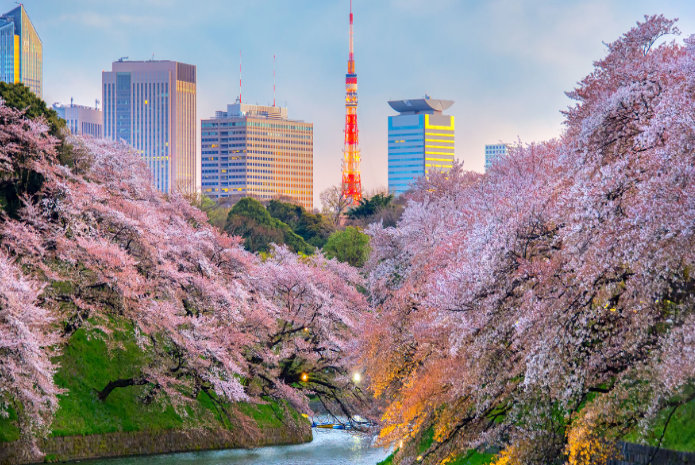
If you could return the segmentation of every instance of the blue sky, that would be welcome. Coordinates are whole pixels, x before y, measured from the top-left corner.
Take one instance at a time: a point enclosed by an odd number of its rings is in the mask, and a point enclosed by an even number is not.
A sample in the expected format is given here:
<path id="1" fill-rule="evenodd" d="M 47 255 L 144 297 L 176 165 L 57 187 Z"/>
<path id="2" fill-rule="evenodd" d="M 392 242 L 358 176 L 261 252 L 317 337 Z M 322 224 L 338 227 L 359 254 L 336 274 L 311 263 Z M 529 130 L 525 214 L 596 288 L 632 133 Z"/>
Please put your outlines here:
<path id="1" fill-rule="evenodd" d="M 554 137 L 562 131 L 560 110 L 572 103 L 563 94 L 591 70 L 592 62 L 606 53 L 602 42 L 611 42 L 646 14 L 660 13 L 680 19 L 681 39 L 695 32 L 695 0 L 554 1 L 374 0 L 352 0 L 355 17 L 355 43 L 360 102 L 358 117 L 361 138 L 363 187 L 369 191 L 387 186 L 386 131 L 389 99 L 420 98 L 425 94 L 456 101 L 450 111 L 456 118 L 456 155 L 470 170 L 483 171 L 483 144 L 520 139 L 526 142 Z M 315 123 L 314 172 L 316 202 L 322 189 L 339 182 L 344 108 L 344 78 L 347 56 L 348 0 L 24 0 L 24 4 L 44 44 L 44 98 L 49 104 L 58 101 L 92 105 L 100 97 L 101 71 L 110 69 L 111 62 L 122 56 L 139 59 L 171 59 L 198 65 L 198 119 L 208 117 L 233 102 L 238 94 L 239 49 L 243 50 L 244 102 L 264 104 L 272 103 L 273 54 L 277 55 L 277 103 L 288 106 L 290 117 Z M 10 10 L 16 3 L 0 0 L 1 11 Z"/>

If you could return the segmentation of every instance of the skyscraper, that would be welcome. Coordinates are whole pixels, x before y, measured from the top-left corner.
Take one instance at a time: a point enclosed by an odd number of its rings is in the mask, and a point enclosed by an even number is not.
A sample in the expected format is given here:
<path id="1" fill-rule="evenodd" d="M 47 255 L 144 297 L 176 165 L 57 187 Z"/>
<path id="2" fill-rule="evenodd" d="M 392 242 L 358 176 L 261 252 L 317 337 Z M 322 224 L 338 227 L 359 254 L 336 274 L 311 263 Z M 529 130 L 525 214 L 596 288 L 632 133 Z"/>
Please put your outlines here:
<path id="1" fill-rule="evenodd" d="M 42 98 L 42 42 L 29 18 L 23 5 L 20 5 L 0 17 L 0 80 L 9 83 L 23 83 L 33 91 L 38 97 Z"/>
<path id="2" fill-rule="evenodd" d="M 133 147 L 143 158 L 151 170 L 154 184 L 163 192 L 180 191 L 184 193 L 197 193 L 200 189 L 200 160 L 196 154 L 196 66 L 172 61 L 126 61 L 122 59 L 112 64 L 112 71 L 102 72 L 103 94 L 104 134 L 106 138 L 123 141 Z"/>
<path id="3" fill-rule="evenodd" d="M 509 145 L 504 143 L 485 145 L 485 170 L 487 171 L 492 165 L 495 161 L 503 157 L 506 157 L 508 153 Z"/>
<path id="4" fill-rule="evenodd" d="M 265 200 L 288 196 L 309 210 L 313 209 L 313 124 L 295 120 L 288 119 L 287 108 L 236 103 L 227 106 L 227 111 L 217 111 L 215 118 L 201 120 L 202 194 L 214 198 L 224 198 L 249 196 Z"/>
<path id="5" fill-rule="evenodd" d="M 66 122 L 68 128 L 72 134 L 102 138 L 103 136 L 103 118 L 102 111 L 96 108 L 79 105 L 74 105 L 71 101 L 70 105 L 53 104 L 53 109 L 57 112 L 59 117 L 63 118 Z"/>
<path id="6" fill-rule="evenodd" d="M 424 99 L 388 101 L 389 105 L 400 114 L 388 117 L 388 180 L 389 192 L 398 195 L 404 193 L 418 177 L 427 176 L 431 172 L 451 169 L 454 161 L 455 123 L 453 116 L 443 114 L 454 102 L 450 100 L 431 99 L 427 95 Z"/>

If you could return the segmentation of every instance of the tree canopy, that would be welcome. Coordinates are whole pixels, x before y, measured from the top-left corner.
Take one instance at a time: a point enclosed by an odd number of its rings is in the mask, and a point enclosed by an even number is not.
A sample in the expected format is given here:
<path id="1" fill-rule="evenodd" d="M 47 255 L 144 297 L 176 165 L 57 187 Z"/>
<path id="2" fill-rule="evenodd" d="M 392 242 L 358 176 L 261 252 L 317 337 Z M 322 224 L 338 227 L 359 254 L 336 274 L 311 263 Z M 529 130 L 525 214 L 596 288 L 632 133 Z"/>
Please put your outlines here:
<path id="1" fill-rule="evenodd" d="M 370 299 L 376 310 L 364 316 L 362 354 L 373 395 L 385 404 L 381 441 L 392 443 L 433 433 L 432 445 L 422 451 L 406 444 L 395 456 L 396 463 L 438 463 L 471 448 L 493 443 L 504 447 L 495 464 L 604 464 L 613 456 L 615 442 L 631 431 L 642 431 L 660 417 L 695 399 L 695 201 L 695 35 L 680 44 L 658 40 L 677 31 L 673 21 L 653 15 L 608 46 L 608 55 L 595 63 L 594 71 L 567 94 L 577 103 L 565 112 L 566 130 L 560 139 L 519 147 L 483 175 L 463 171 L 459 165 L 446 175 L 432 175 L 415 187 L 397 227 L 370 226 L 372 254 L 367 265 Z"/>
<path id="2" fill-rule="evenodd" d="M 27 118 L 36 119 L 40 117 L 44 118 L 49 127 L 49 134 L 55 137 L 63 137 L 62 133 L 66 126 L 66 121 L 59 117 L 56 111 L 48 107 L 44 101 L 38 97 L 25 85 L 21 83 L 10 83 L 0 82 L 0 97 L 8 107 L 23 111 Z"/>
<path id="3" fill-rule="evenodd" d="M 339 261 L 344 262 L 356 267 L 360 267 L 364 265 L 369 255 L 369 236 L 363 233 L 356 227 L 349 226 L 342 230 L 336 231 L 329 237 L 323 248 L 323 252 L 327 258 L 337 258 Z"/>
<path id="4" fill-rule="evenodd" d="M 257 200 L 249 197 L 244 197 L 235 204 L 229 212 L 224 229 L 228 234 L 241 236 L 244 240 L 244 246 L 248 251 L 269 253 L 271 249 L 271 244 L 286 245 L 294 252 L 308 254 L 312 254 L 315 249 L 285 223 L 271 216 L 267 209 Z"/>
<path id="5" fill-rule="evenodd" d="M 101 379 L 102 387 L 92 401 L 104 402 L 113 390 L 146 384 L 149 394 L 185 416 L 186 406 L 202 393 L 225 402 L 271 398 L 287 400 L 300 411 L 309 413 L 308 392 L 349 417 L 362 396 L 349 381 L 351 362 L 345 354 L 355 337 L 354 329 L 367 305 L 357 288 L 363 280 L 353 267 L 320 256 L 300 256 L 284 246 L 272 248 L 263 259 L 243 249 L 238 240 L 208 225 L 206 215 L 177 193 L 165 196 L 152 185 L 149 170 L 138 154 L 124 145 L 89 138 L 69 137 L 70 146 L 89 156 L 82 169 L 69 169 L 56 162 L 56 140 L 41 119 L 27 119 L 22 112 L 0 104 L 0 178 L 17 184 L 25 181 L 16 173 L 37 172 L 43 181 L 33 190 L 23 189 L 13 216 L 0 214 L 0 270 L 5 277 L 0 286 L 0 417 L 16 424 L 26 444 L 35 444 L 36 437 L 46 434 L 63 392 L 55 385 L 56 354 L 77 330 L 88 330 L 107 344 L 120 344 L 109 338 L 111 321 L 116 317 L 133 329 L 143 362 L 128 379 Z M 236 210 L 242 217 L 276 227 L 266 211 L 247 198 Z"/>
<path id="6" fill-rule="evenodd" d="M 334 230 L 332 223 L 327 217 L 321 214 L 308 212 L 301 206 L 278 200 L 271 200 L 266 206 L 267 211 L 272 217 L 277 219 L 288 225 L 296 234 L 300 236 L 308 243 L 318 248 L 322 248 L 330 235 Z"/>
<path id="7" fill-rule="evenodd" d="M 352 219 L 365 218 L 374 215 L 380 210 L 390 205 L 394 198 L 393 194 L 378 193 L 368 198 L 363 196 L 358 205 L 348 210 L 347 216 Z"/>

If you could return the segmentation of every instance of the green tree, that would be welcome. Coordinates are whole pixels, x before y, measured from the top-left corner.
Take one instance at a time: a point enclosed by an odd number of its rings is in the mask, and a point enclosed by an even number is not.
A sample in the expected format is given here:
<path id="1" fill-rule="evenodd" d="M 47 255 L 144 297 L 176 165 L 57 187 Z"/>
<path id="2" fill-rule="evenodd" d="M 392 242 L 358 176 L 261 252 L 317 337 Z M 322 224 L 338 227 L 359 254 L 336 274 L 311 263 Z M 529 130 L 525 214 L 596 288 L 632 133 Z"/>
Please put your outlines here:
<path id="1" fill-rule="evenodd" d="M 327 217 L 321 214 L 316 214 L 308 212 L 301 206 L 277 200 L 272 200 L 268 203 L 266 208 L 271 216 L 287 224 L 293 231 L 304 239 L 308 243 L 319 248 L 323 246 L 330 235 L 334 230 L 332 223 Z"/>
<path id="2" fill-rule="evenodd" d="M 245 197 L 235 204 L 229 212 L 224 229 L 230 234 L 244 237 L 244 245 L 247 250 L 255 252 L 269 252 L 272 244 L 284 244 L 297 253 L 312 254 L 315 248 L 306 242 L 302 237 L 294 233 L 287 224 L 271 216 L 268 211 L 259 201 L 249 197 Z"/>
<path id="3" fill-rule="evenodd" d="M 209 223 L 221 230 L 225 228 L 228 215 L 231 208 L 219 204 L 213 199 L 204 195 L 194 195 L 189 198 L 190 203 L 202 211 L 207 215 Z"/>
<path id="4" fill-rule="evenodd" d="M 66 138 L 68 131 L 65 120 L 59 117 L 56 111 L 48 107 L 45 102 L 34 94 L 28 87 L 21 83 L 10 83 L 0 82 L 0 97 L 6 106 L 23 111 L 28 118 L 33 119 L 40 117 L 44 117 L 49 127 L 49 134 L 58 138 L 60 142 L 57 147 L 58 159 L 61 164 L 74 169 L 77 167 L 79 172 L 84 172 L 88 166 L 78 166 L 80 161 L 85 161 L 85 155 L 81 150 L 77 150 L 71 145 L 67 143 Z"/>
<path id="5" fill-rule="evenodd" d="M 25 195 L 33 196 L 41 190 L 45 181 L 44 176 L 40 171 L 35 169 L 34 163 L 27 162 L 38 154 L 33 152 L 27 147 L 22 157 L 12 157 L 12 168 L 0 174 L 0 209 L 10 216 L 14 218 L 22 204 L 21 198 Z M 65 121 L 59 118 L 56 112 L 48 108 L 45 103 L 32 92 L 23 84 L 11 84 L 0 82 L 0 98 L 3 102 L 5 107 L 21 111 L 28 119 L 44 118 L 48 124 L 50 135 L 58 137 L 60 142 L 57 148 L 60 162 L 67 165 L 71 164 L 66 163 L 73 151 L 71 146 L 65 144 L 66 125 Z M 9 146 L 20 143 L 10 131 L 3 134 L 3 145 Z M 41 133 L 38 138 L 48 143 L 46 136 Z M 10 125 L 10 120 L 3 118 L 2 125 Z"/>
<path id="6" fill-rule="evenodd" d="M 346 262 L 353 266 L 360 267 L 364 265 L 369 255 L 369 236 L 363 233 L 357 227 L 349 226 L 344 230 L 334 232 L 328 239 L 323 248 L 324 255 L 329 258 L 336 258 L 342 262 Z"/>
<path id="7" fill-rule="evenodd" d="M 26 116 L 31 119 L 35 119 L 41 116 L 45 118 L 50 128 L 49 133 L 54 136 L 62 139 L 64 136 L 63 129 L 66 129 L 66 121 L 59 117 L 55 110 L 48 108 L 45 102 L 34 94 L 28 87 L 21 83 L 10 83 L 0 82 L 0 96 L 8 107 L 25 111 Z"/>
<path id="8" fill-rule="evenodd" d="M 389 206 L 393 200 L 393 195 L 391 194 L 378 193 L 370 198 L 362 198 L 357 206 L 348 210 L 347 216 L 352 219 L 366 218 L 375 214 L 381 210 Z"/>

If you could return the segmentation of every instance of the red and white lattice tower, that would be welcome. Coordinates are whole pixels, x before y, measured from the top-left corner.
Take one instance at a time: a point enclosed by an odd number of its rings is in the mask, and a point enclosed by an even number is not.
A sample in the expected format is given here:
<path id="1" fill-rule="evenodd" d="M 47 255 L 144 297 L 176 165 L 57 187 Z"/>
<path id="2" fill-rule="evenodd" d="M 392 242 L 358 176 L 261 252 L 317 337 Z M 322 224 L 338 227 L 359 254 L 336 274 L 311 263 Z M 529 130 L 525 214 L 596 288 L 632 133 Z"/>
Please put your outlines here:
<path id="1" fill-rule="evenodd" d="M 349 33 L 349 51 L 348 68 L 346 76 L 346 105 L 344 148 L 344 155 L 342 169 L 342 191 L 345 198 L 352 200 L 352 204 L 358 204 L 362 197 L 362 192 L 360 170 L 359 166 L 360 162 L 360 153 L 358 147 L 357 100 L 357 75 L 355 71 L 354 49 L 353 42 L 353 23 L 352 0 L 350 0 Z"/>

